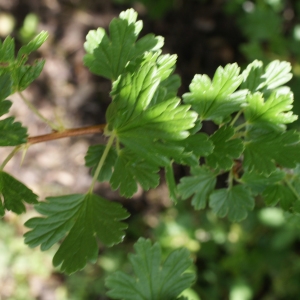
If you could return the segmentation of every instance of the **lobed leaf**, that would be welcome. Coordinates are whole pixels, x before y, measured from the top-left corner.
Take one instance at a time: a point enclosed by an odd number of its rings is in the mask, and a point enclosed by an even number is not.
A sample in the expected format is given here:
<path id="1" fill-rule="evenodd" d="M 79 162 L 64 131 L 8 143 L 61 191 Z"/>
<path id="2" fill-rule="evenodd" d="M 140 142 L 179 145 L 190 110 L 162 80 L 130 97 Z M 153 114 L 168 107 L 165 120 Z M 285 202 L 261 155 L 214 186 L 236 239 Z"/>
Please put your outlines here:
<path id="1" fill-rule="evenodd" d="M 88 33 L 84 47 L 87 52 L 84 58 L 85 65 L 94 73 L 112 80 L 113 81 L 117 79 L 124 71 L 127 63 L 148 51 L 158 51 L 163 45 L 163 39 L 160 37 L 156 37 L 153 35 L 148 35 L 137 42 L 136 41 L 142 28 L 142 21 L 136 21 L 137 17 L 137 13 L 132 9 L 130 9 L 120 13 L 119 17 L 112 20 L 109 26 L 110 38 L 105 32 L 104 28 L 99 28 Z"/>
<path id="2" fill-rule="evenodd" d="M 210 195 L 209 204 L 213 211 L 218 216 L 222 218 L 228 215 L 229 220 L 233 222 L 238 222 L 246 218 L 248 213 L 246 211 L 254 209 L 254 199 L 249 190 L 245 186 L 241 185 L 236 185 L 231 188 L 225 189 L 220 189 L 215 191 Z"/>
<path id="3" fill-rule="evenodd" d="M 284 129 L 286 128 L 285 124 L 291 123 L 297 120 L 298 116 L 294 115 L 292 111 L 293 95 L 291 92 L 285 93 L 283 94 L 277 91 L 271 93 L 266 102 L 263 97 L 263 94 L 259 93 L 251 94 L 247 96 L 248 106 L 244 110 L 244 115 L 248 123 L 250 124 L 262 126 L 266 125 L 269 126 L 273 126 L 279 129 Z"/>
<path id="4" fill-rule="evenodd" d="M 192 273 L 187 273 L 186 270 L 191 266 L 192 262 L 186 249 L 182 249 L 176 250 L 169 255 L 163 265 L 161 267 L 161 251 L 159 246 L 157 243 L 151 246 L 151 241 L 140 238 L 134 246 L 136 254 L 128 255 L 135 274 L 134 278 L 122 272 L 118 271 L 111 275 L 106 280 L 106 284 L 110 291 L 106 294 L 113 299 L 135 300 L 176 299 L 182 291 L 189 287 L 195 279 L 195 275 Z"/>
<path id="5" fill-rule="evenodd" d="M 43 251 L 49 248 L 67 234 L 55 255 L 53 259 L 54 266 L 61 266 L 61 271 L 70 274 L 83 268 L 88 261 L 94 262 L 97 258 L 98 254 L 98 248 L 97 241 L 98 239 L 104 244 L 109 246 L 121 242 L 124 236 L 124 231 L 127 227 L 126 224 L 119 222 L 128 217 L 128 213 L 124 210 L 120 204 L 111 202 L 99 196 L 92 194 L 83 195 L 79 194 L 56 197 L 48 197 L 46 203 L 41 203 L 36 209 L 46 217 L 31 219 L 24 224 L 28 227 L 33 229 L 25 234 L 25 243 L 32 247 L 40 245 Z"/>
<path id="6" fill-rule="evenodd" d="M 247 90 L 243 90 L 235 92 L 240 85 L 243 79 L 243 77 L 239 74 L 240 70 L 237 64 L 229 64 L 224 67 L 226 68 L 219 67 L 214 76 L 212 82 L 207 75 L 195 75 L 190 86 L 190 92 L 183 95 L 184 103 L 191 104 L 193 109 L 198 113 L 201 120 L 212 120 L 220 124 L 224 119 L 232 114 L 232 113 L 240 110 L 245 101 Z"/>
<path id="7" fill-rule="evenodd" d="M 226 170 L 231 169 L 234 163 L 233 159 L 239 158 L 242 153 L 244 149 L 243 143 L 241 139 L 232 139 L 233 135 L 234 135 L 234 131 L 233 127 L 229 127 L 223 126 L 214 133 L 210 138 L 211 141 L 214 145 L 213 153 L 206 157 L 206 163 L 211 167 L 215 169 Z"/>
<path id="8" fill-rule="evenodd" d="M 8 117 L 8 118 L 1 120 L 0 121 L 0 146 L 14 146 L 22 144 L 27 142 L 27 129 L 23 127 L 22 128 L 22 124 L 18 122 L 14 122 L 14 118 L 12 117 Z M 4 104 L 7 105 L 8 107 L 8 104 Z"/>
<path id="9" fill-rule="evenodd" d="M 192 205 L 197 209 L 204 209 L 210 194 L 212 193 L 215 188 L 216 182 L 216 175 L 207 168 L 198 166 L 191 168 L 191 176 L 181 178 L 180 182 L 178 186 L 178 192 L 184 200 L 188 198 L 193 195 L 192 200 Z"/>
<path id="10" fill-rule="evenodd" d="M 111 177 L 110 182 L 112 189 L 119 189 L 121 195 L 126 197 L 130 197 L 136 192 L 138 187 L 136 183 L 140 183 L 141 187 L 146 190 L 157 187 L 159 183 L 159 175 L 158 173 L 159 169 L 157 166 L 150 163 L 144 159 L 136 156 L 133 152 L 125 148 L 118 152 L 118 157 L 114 166 L 114 171 Z"/>
<path id="11" fill-rule="evenodd" d="M 262 174 L 270 174 L 276 170 L 276 165 L 278 164 L 283 167 L 290 168 L 296 167 L 296 164 L 300 162 L 300 141 L 299 133 L 291 130 L 284 132 L 274 132 L 259 128 L 254 128 L 253 130 L 248 132 L 248 139 L 245 143 L 244 159 L 243 166 L 248 172 L 255 171 Z"/>
<path id="12" fill-rule="evenodd" d="M 22 183 L 10 175 L 5 172 L 1 171 L 0 174 L 0 191 L 2 202 L 0 199 L 0 216 L 3 216 L 5 212 L 5 209 L 12 211 L 17 214 L 20 214 L 26 211 L 25 204 L 23 203 L 36 204 L 37 202 L 37 196 L 28 188 Z"/>
<path id="13" fill-rule="evenodd" d="M 297 199 L 289 187 L 281 184 L 275 184 L 267 187 L 262 194 L 265 203 L 269 206 L 274 206 L 278 203 L 280 203 L 281 208 L 282 208 L 287 211 L 291 209 L 293 204 Z"/>
<path id="14" fill-rule="evenodd" d="M 117 154 L 114 148 L 111 148 L 108 153 L 104 163 L 102 167 L 98 177 L 98 181 L 102 182 L 105 181 L 109 181 L 113 172 L 113 168 L 117 159 Z M 94 173 L 106 147 L 106 145 L 94 145 L 89 147 L 88 151 L 85 157 L 85 163 L 87 167 L 92 167 L 92 173 L 94 176 Z"/>

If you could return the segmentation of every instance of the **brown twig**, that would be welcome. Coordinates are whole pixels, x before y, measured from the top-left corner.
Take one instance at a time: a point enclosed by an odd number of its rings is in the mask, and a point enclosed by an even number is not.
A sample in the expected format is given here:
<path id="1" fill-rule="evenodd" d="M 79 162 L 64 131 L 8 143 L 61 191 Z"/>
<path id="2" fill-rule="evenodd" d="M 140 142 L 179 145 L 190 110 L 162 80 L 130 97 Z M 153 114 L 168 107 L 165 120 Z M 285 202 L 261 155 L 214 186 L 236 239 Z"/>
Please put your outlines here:
<path id="1" fill-rule="evenodd" d="M 100 124 L 98 125 L 90 126 L 86 127 L 70 129 L 67 129 L 61 132 L 54 132 L 47 134 L 38 136 L 30 137 L 29 136 L 27 140 L 28 144 L 34 144 L 47 141 L 54 140 L 67 137 L 83 135 L 87 134 L 102 133 L 104 132 L 104 127 L 105 129 L 106 124 Z"/>

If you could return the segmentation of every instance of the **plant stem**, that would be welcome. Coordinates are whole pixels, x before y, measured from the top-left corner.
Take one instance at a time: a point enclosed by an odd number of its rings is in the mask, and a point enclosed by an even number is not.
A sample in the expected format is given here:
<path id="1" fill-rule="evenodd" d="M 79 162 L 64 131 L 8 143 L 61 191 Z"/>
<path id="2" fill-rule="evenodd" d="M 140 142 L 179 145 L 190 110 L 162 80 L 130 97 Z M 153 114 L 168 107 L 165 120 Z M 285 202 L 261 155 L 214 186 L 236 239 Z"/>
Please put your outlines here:
<path id="1" fill-rule="evenodd" d="M 43 116 L 35 107 L 30 101 L 28 101 L 26 97 L 20 92 L 18 93 L 24 102 L 33 113 L 54 130 L 57 131 L 61 130 L 61 128 Z"/>
<path id="2" fill-rule="evenodd" d="M 15 147 L 11 153 L 7 156 L 3 162 L 0 167 L 0 171 L 2 171 L 3 170 L 5 166 L 16 153 L 20 150 L 22 146 L 20 145 L 19 145 Z"/>
<path id="3" fill-rule="evenodd" d="M 61 132 L 54 132 L 47 134 L 38 136 L 30 137 L 27 140 L 28 144 L 34 144 L 47 141 L 54 140 L 67 137 L 83 135 L 88 134 L 99 133 L 103 133 L 105 128 L 106 124 L 101 124 L 97 125 L 91 126 L 86 127 L 70 129 L 67 129 Z"/>
<path id="4" fill-rule="evenodd" d="M 229 126 L 233 126 L 243 112 L 245 110 L 240 110 L 235 116 L 229 125 Z"/>
<path id="5" fill-rule="evenodd" d="M 114 133 L 110 136 L 105 149 L 98 164 L 95 172 L 93 177 L 91 185 L 88 191 L 88 193 L 92 193 L 96 182 L 98 178 L 100 172 L 106 159 L 110 149 L 113 143 L 115 138 L 115 134 Z"/>
<path id="6" fill-rule="evenodd" d="M 248 125 L 247 122 L 244 123 L 236 127 L 235 126 L 235 130 L 236 132 Z"/>

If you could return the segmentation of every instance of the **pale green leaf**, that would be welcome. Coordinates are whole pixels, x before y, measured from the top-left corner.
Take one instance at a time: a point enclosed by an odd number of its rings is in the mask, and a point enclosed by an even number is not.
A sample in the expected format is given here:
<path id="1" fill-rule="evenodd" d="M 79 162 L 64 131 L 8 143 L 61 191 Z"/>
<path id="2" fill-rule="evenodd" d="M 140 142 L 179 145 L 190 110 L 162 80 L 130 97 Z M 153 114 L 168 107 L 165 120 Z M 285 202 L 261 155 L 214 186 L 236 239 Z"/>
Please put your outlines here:
<path id="1" fill-rule="evenodd" d="M 224 67 L 226 68 L 219 67 L 214 76 L 212 82 L 207 75 L 195 75 L 190 86 L 190 92 L 183 95 L 184 102 L 192 105 L 192 108 L 198 113 L 201 120 L 212 120 L 220 123 L 225 118 L 229 116 L 234 112 L 239 111 L 245 102 L 247 91 L 245 90 L 235 92 L 240 85 L 243 79 L 243 77 L 239 74 L 240 70 L 237 64 L 229 64 Z"/>
<path id="2" fill-rule="evenodd" d="M 263 94 L 259 93 L 251 94 L 247 96 L 248 106 L 244 110 L 244 115 L 248 123 L 256 125 L 257 124 L 261 126 L 272 126 L 277 127 L 280 129 L 284 129 L 286 128 L 285 124 L 293 123 L 298 117 L 291 112 L 293 100 L 293 94 L 290 92 L 282 94 L 279 91 L 271 93 L 265 102 Z"/>
<path id="3" fill-rule="evenodd" d="M 163 39 L 160 37 L 154 37 L 153 35 L 149 35 L 143 38 L 138 42 L 136 41 L 142 28 L 142 21 L 136 21 L 137 17 L 137 13 L 132 9 L 128 9 L 127 11 L 121 12 L 119 17 L 112 20 L 109 27 L 110 38 L 101 27 L 88 33 L 87 40 L 84 46 L 87 52 L 84 58 L 85 65 L 89 67 L 90 71 L 98 75 L 105 77 L 114 81 L 123 73 L 127 64 L 131 61 L 142 55 L 147 51 L 157 51 L 163 46 Z"/>

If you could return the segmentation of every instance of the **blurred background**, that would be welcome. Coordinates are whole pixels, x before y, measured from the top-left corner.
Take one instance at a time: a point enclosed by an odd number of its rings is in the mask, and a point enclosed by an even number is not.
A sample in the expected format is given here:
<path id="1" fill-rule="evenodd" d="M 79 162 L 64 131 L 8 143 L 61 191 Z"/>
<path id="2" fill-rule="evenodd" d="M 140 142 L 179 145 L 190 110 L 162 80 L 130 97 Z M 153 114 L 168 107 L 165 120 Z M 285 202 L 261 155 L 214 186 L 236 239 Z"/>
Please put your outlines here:
<path id="1" fill-rule="evenodd" d="M 218 66 L 236 62 L 242 67 L 256 58 L 266 62 L 276 59 L 291 61 L 295 78 L 289 83 L 295 94 L 295 111 L 300 115 L 300 1 L 266 0 L 249 1 L 239 0 L 72 0 L 0 0 L 0 39 L 12 34 L 19 48 L 42 30 L 48 30 L 50 37 L 32 59 L 42 57 L 47 60 L 40 78 L 24 93 L 44 115 L 57 122 L 63 122 L 66 127 L 77 127 L 105 123 L 105 111 L 109 101 L 110 82 L 89 73 L 82 63 L 84 52 L 83 45 L 87 32 L 98 27 L 107 28 L 111 19 L 127 8 L 133 7 L 144 22 L 143 35 L 151 32 L 165 37 L 164 52 L 178 55 L 177 72 L 182 78 L 182 85 L 179 92 L 180 96 L 186 91 L 195 73 L 213 75 Z M 169 200 L 167 188 L 163 178 L 158 189 L 145 192 L 140 191 L 130 200 L 122 199 L 105 184 L 98 185 L 98 193 L 112 200 L 121 201 L 130 212 L 129 227 L 124 243 L 115 247 L 100 249 L 98 262 L 71 276 L 65 276 L 52 267 L 51 261 L 56 249 L 45 252 L 29 248 L 23 244 L 24 222 L 35 214 L 31 209 L 24 215 L 7 214 L 0 222 L 0 300 L 93 300 L 106 299 L 104 281 L 105 276 L 118 269 L 131 272 L 126 258 L 140 235 L 161 243 L 164 257 L 174 249 L 184 246 L 190 250 L 194 259 L 198 282 L 184 294 L 192 300 L 220 299 L 241 300 L 255 299 L 264 300 L 292 300 L 300 298 L 300 219 L 286 215 L 278 208 L 264 208 L 262 201 L 257 200 L 257 207 L 244 222 L 236 224 L 217 218 L 209 210 L 195 211 L 187 200 L 174 206 Z M 47 196 L 86 192 L 91 182 L 89 171 L 84 165 L 84 157 L 89 145 L 103 142 L 101 136 L 94 135 L 66 139 L 34 145 L 29 150 L 21 167 L 21 157 L 17 155 L 5 169 L 27 185 L 43 199 Z M 14 102 L 12 113 L 28 127 L 31 136 L 47 133 L 49 129 L 31 114 L 18 96 L 11 96 Z M 175 171 L 178 179 L 187 174 L 186 168 L 179 168 Z M 12 149 L 2 149 L 0 155 L 4 158 Z M 300 124 L 296 122 L 292 125 L 298 129 Z M 213 130 L 207 125 L 207 131 Z"/>

